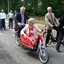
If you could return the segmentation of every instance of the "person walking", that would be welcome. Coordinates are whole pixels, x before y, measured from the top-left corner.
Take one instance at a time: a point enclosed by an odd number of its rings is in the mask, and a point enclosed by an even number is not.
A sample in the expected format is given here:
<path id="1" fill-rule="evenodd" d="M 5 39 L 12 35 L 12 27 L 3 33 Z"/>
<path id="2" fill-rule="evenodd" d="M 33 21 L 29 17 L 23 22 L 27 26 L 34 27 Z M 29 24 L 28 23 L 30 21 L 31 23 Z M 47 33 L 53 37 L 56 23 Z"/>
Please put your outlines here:
<path id="1" fill-rule="evenodd" d="M 47 46 L 47 45 L 49 41 L 50 36 L 53 28 L 54 29 L 57 31 L 57 35 L 56 40 L 58 39 L 59 35 L 58 26 L 58 22 L 56 20 L 54 13 L 52 13 L 52 8 L 51 7 L 47 7 L 47 11 L 48 11 L 46 15 L 45 16 L 45 20 L 47 29 L 47 33 L 45 45 Z"/>

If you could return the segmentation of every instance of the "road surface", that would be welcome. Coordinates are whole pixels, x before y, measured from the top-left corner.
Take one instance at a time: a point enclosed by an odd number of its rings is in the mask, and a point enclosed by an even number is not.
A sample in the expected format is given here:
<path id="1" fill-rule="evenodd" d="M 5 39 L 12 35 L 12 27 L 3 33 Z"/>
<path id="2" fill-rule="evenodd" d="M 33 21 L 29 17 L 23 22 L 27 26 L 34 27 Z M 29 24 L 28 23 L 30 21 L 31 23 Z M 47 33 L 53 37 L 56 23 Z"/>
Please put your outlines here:
<path id="1" fill-rule="evenodd" d="M 0 64 L 42 64 L 38 58 L 38 56 L 34 53 L 33 53 L 28 50 L 23 49 L 23 48 L 16 45 L 15 40 L 14 34 L 14 30 L 10 29 L 11 30 L 1 31 L 0 32 Z M 61 48 L 62 52 L 60 53 L 57 52 L 55 48 L 55 44 L 51 44 L 48 48 L 47 46 L 47 50 L 49 55 L 49 62 L 46 64 L 64 64 L 64 48 L 62 45 Z"/>

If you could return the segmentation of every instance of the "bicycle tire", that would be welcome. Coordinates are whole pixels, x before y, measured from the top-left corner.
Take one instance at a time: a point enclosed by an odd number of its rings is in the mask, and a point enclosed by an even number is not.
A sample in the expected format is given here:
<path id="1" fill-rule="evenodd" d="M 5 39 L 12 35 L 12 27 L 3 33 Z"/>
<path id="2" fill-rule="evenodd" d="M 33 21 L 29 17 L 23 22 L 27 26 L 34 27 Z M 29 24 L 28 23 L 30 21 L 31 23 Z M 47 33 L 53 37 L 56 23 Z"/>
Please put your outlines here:
<path id="1" fill-rule="evenodd" d="M 42 48 L 40 52 L 39 53 L 39 58 L 42 63 L 45 64 L 49 61 L 49 56 L 46 50 L 44 49 L 46 48 Z"/>

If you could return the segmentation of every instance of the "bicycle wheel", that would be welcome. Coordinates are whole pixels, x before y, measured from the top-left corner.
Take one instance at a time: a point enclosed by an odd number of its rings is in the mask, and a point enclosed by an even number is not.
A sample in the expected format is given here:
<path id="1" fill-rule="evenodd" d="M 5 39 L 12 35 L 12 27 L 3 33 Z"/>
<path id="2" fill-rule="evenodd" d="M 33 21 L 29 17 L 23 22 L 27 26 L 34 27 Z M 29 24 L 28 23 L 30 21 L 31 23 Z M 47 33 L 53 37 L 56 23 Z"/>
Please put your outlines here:
<path id="1" fill-rule="evenodd" d="M 39 53 L 39 57 L 40 61 L 44 64 L 48 62 L 49 58 L 49 56 L 45 49 L 43 47 Z"/>

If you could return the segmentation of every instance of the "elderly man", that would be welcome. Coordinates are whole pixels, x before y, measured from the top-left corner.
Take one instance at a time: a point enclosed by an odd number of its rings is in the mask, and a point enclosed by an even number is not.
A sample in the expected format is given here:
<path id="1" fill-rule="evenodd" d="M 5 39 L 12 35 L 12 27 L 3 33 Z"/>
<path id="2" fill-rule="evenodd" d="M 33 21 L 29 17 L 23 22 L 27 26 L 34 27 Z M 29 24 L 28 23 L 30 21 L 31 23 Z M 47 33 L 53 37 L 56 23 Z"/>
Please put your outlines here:
<path id="1" fill-rule="evenodd" d="M 58 27 L 58 22 L 56 22 L 56 19 L 54 13 L 52 13 L 52 9 L 53 8 L 49 7 L 47 9 L 48 12 L 45 16 L 45 20 L 47 28 L 47 32 L 46 41 L 46 47 L 49 41 L 50 35 L 52 31 L 52 29 L 55 29 L 57 32 L 57 36 L 56 41 L 58 39 L 59 33 L 58 29 L 57 25 Z"/>
<path id="2" fill-rule="evenodd" d="M 27 14 L 25 12 L 25 7 L 20 7 L 20 11 L 16 16 L 16 24 L 17 22 L 15 29 L 16 30 L 18 31 L 18 37 L 20 37 L 20 33 L 21 29 L 25 26 L 26 22 L 26 20 L 30 19 L 29 18 Z"/>

